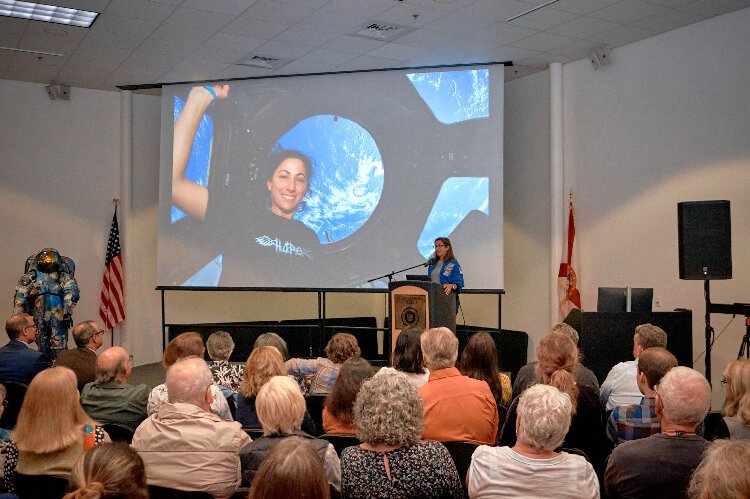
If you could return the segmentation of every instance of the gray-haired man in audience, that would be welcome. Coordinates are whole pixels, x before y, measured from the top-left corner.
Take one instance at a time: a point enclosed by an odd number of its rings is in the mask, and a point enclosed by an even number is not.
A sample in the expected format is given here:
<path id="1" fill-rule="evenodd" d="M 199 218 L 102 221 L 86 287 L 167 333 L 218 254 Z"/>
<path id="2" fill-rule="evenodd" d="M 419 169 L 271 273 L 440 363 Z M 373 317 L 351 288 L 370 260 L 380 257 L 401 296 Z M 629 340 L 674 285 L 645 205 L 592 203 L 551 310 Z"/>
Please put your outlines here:
<path id="1" fill-rule="evenodd" d="M 605 474 L 605 484 L 608 497 L 612 499 L 623 497 L 678 498 L 686 497 L 686 491 L 692 472 L 698 465 L 708 444 L 706 440 L 696 434 L 696 428 L 703 420 L 710 406 L 711 398 L 711 388 L 703 375 L 688 367 L 675 367 L 666 374 L 656 388 L 656 412 L 661 424 L 661 432 L 646 438 L 622 443 L 611 453 Z"/>
<path id="2" fill-rule="evenodd" d="M 210 412 L 212 376 L 206 362 L 197 357 L 188 357 L 178 361 L 168 369 L 166 380 L 169 401 L 140 425 L 133 436 L 132 447 L 138 451 L 144 462 L 149 484 L 182 490 L 207 492 L 217 498 L 229 497 L 240 484 L 240 449 L 252 441 L 237 422 L 227 422 Z"/>
<path id="3" fill-rule="evenodd" d="M 132 370 L 132 362 L 128 353 L 124 348 L 117 346 L 106 349 L 98 358 L 96 362 L 96 381 L 85 385 L 81 393 L 81 404 L 87 414 L 93 419 L 102 423 L 115 423 L 127 426 L 134 430 L 147 416 L 146 408 L 150 389 L 146 384 L 132 385 L 127 382 Z"/>

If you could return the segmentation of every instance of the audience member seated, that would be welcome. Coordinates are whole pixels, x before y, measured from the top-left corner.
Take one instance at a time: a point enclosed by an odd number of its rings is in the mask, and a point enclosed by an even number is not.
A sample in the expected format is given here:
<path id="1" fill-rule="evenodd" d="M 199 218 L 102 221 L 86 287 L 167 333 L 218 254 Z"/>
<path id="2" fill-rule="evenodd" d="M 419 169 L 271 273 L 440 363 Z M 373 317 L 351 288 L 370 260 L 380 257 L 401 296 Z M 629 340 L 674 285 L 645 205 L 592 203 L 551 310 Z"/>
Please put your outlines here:
<path id="1" fill-rule="evenodd" d="M 90 320 L 79 323 L 74 327 L 72 332 L 74 341 L 77 348 L 62 350 L 55 361 L 54 365 L 69 368 L 75 372 L 78 382 L 78 390 L 81 391 L 85 384 L 95 381 L 96 377 L 96 366 L 97 356 L 96 351 L 102 346 L 103 342 L 104 330 L 102 330 L 96 322 Z"/>
<path id="2" fill-rule="evenodd" d="M 247 483 L 251 483 L 261 464 L 266 457 L 269 450 L 287 438 L 295 436 L 305 439 L 314 447 L 324 464 L 328 481 L 335 490 L 340 490 L 340 462 L 333 445 L 324 440 L 315 438 L 300 429 L 306 410 L 305 401 L 296 382 L 287 376 L 275 376 L 261 387 L 256 399 L 256 408 L 263 430 L 263 436 L 244 447 L 241 451 L 243 478 Z"/>
<path id="3" fill-rule="evenodd" d="M 47 361 L 43 354 L 36 350 L 30 348 L 30 344 L 35 342 L 38 330 L 31 316 L 21 313 L 12 315 L 6 320 L 5 329 L 10 341 L 4 346 L 0 348 L 0 382 L 13 382 L 28 385 L 36 374 L 48 367 Z"/>
<path id="4" fill-rule="evenodd" d="M 536 378 L 536 367 L 537 361 L 533 361 L 523 366 L 518 372 L 514 380 L 512 394 L 513 400 L 517 397 L 527 388 L 533 384 L 542 382 Z M 578 362 L 573 372 L 577 384 L 589 386 L 598 393 L 600 389 L 598 381 L 594 373 L 580 362 Z M 579 344 L 579 334 L 574 328 L 567 324 L 563 323 L 558 323 L 551 328 L 549 332 L 556 332 L 561 333 L 571 339 L 577 347 Z"/>
<path id="5" fill-rule="evenodd" d="M 652 347 L 642 352 L 637 361 L 637 384 L 643 396 L 639 405 L 617 406 L 610 415 L 607 427 L 607 437 L 616 445 L 625 441 L 640 439 L 660 432 L 660 424 L 655 411 L 655 387 L 667 372 L 678 364 L 677 359 L 666 349 L 659 347 Z"/>
<path id="6" fill-rule="evenodd" d="M 167 370 L 178 360 L 192 356 L 203 358 L 205 350 L 202 339 L 197 332 L 184 332 L 172 339 L 167 345 L 162 358 L 163 367 Z M 218 385 L 212 384 L 211 389 L 213 399 L 210 404 L 210 410 L 226 421 L 233 420 L 227 401 Z M 151 392 L 149 396 L 147 408 L 148 415 L 153 415 L 169 399 L 166 384 L 162 384 L 155 387 Z"/>
<path id="7" fill-rule="evenodd" d="M 750 497 L 750 473 L 748 473 L 748 463 L 750 463 L 750 442 L 746 441 L 724 440 L 719 440 L 712 443 L 705 452 L 702 460 L 691 477 L 688 494 L 691 499 L 741 499 Z"/>
<path id="8" fill-rule="evenodd" d="M 726 438 L 746 440 L 750 440 L 750 359 L 738 359 L 729 363 L 723 373 L 722 384 L 726 385 L 726 396 L 723 411 L 725 416 L 719 423 L 713 438 Z"/>
<path id="9" fill-rule="evenodd" d="M 348 358 L 343 364 L 339 374 L 333 386 L 331 393 L 327 396 L 322 413 L 322 419 L 324 432 L 329 434 L 356 435 L 356 431 L 353 421 L 353 408 L 356 397 L 363 382 L 374 375 L 374 371 L 370 363 L 359 357 Z"/>
<path id="10" fill-rule="evenodd" d="M 6 401 L 6 397 L 7 393 L 6 389 L 4 385 L 0 383 L 0 417 L 3 413 L 7 404 Z M 0 442 L 5 442 L 9 440 L 10 433 L 8 429 L 4 428 L 0 428 Z"/>
<path id="11" fill-rule="evenodd" d="M 481 446 L 474 452 L 467 477 L 469 496 L 473 498 L 518 497 L 599 498 L 599 483 L 592 465 L 582 456 L 556 451 L 561 445 L 570 426 L 572 413 L 572 401 L 568 395 L 551 386 L 540 384 L 526 389 L 520 397 L 516 420 L 512 422 L 517 426 L 517 439 L 514 447 L 499 447 Z"/>
<path id="12" fill-rule="evenodd" d="M 286 372 L 281 355 L 275 347 L 269 346 L 261 346 L 255 348 L 249 356 L 243 371 L 243 378 L 238 395 L 238 400 L 236 416 L 236 420 L 242 424 L 243 428 L 260 429 L 261 425 L 256 409 L 256 397 L 262 386 L 274 376 L 285 376 Z M 311 435 L 317 434 L 317 429 L 310 415 L 306 410 L 301 429 Z"/>
<path id="13" fill-rule="evenodd" d="M 323 463 L 318 453 L 308 440 L 298 437 L 290 437 L 283 440 L 271 449 L 258 470 L 250 490 L 249 499 L 273 499 L 277 498 L 312 499 L 330 499 L 330 490 Z"/>
<path id="14" fill-rule="evenodd" d="M 105 443 L 81 455 L 71 472 L 69 492 L 63 499 L 148 499 L 149 495 L 144 464 L 138 453 L 125 443 Z"/>
<path id="15" fill-rule="evenodd" d="M 426 330 L 421 337 L 421 345 L 425 364 L 430 371 L 429 382 L 418 389 L 424 405 L 424 427 L 422 438 L 440 441 L 470 441 L 478 443 L 494 444 L 498 427 L 498 409 L 491 391 L 487 383 L 464 376 L 454 366 L 458 356 L 458 340 L 450 329 L 443 327 Z"/>
<path id="16" fill-rule="evenodd" d="M 200 491 L 209 493 L 218 498 L 228 498 L 240 484 L 240 469 L 239 450 L 252 441 L 237 422 L 228 422 L 209 411 L 213 394 L 211 373 L 203 358 L 189 357 L 178 360 L 167 369 L 166 383 L 169 400 L 155 413 L 150 416 L 137 428 L 133 437 L 132 446 L 140 455 L 144 462 L 147 474 L 148 484 L 187 491 Z"/>
<path id="17" fill-rule="evenodd" d="M 15 473 L 34 476 L 52 476 L 68 479 L 72 467 L 84 451 L 109 439 L 105 431 L 87 416 L 80 405 L 76 376 L 69 368 L 55 367 L 40 372 L 31 382 L 19 414 L 18 422 L 11 436 L 11 440 L 5 448 L 5 478 L 7 490 L 12 490 Z"/>
<path id="18" fill-rule="evenodd" d="M 243 366 L 228 363 L 235 346 L 230 334 L 224 331 L 218 331 L 211 334 L 206 342 L 206 348 L 211 361 L 208 365 L 212 373 L 214 383 L 232 391 L 237 392 L 243 375 Z"/>
<path id="19" fill-rule="evenodd" d="M 392 368 L 405 374 L 416 387 L 419 388 L 428 382 L 429 372 L 424 366 L 420 338 L 424 331 L 423 329 L 415 326 L 408 326 L 400 332 L 396 342 L 392 357 Z"/>
<path id="20" fill-rule="evenodd" d="M 284 362 L 286 362 L 290 358 L 286 341 L 277 334 L 272 332 L 264 333 L 258 336 L 255 341 L 253 347 L 254 349 L 262 346 L 274 346 L 280 353 Z"/>
<path id="21" fill-rule="evenodd" d="M 569 337 L 559 332 L 552 332 L 542 338 L 536 348 L 537 363 L 536 367 L 537 371 L 536 377 L 544 384 L 552 386 L 569 395 L 572 402 L 572 419 L 570 428 L 563 442 L 563 447 L 578 449 L 585 453 L 600 477 L 604 467 L 604 461 L 611 447 L 605 433 L 605 414 L 596 391 L 589 386 L 576 384 L 573 374 L 577 368 L 579 355 L 577 347 Z M 500 440 L 500 445 L 511 447 L 516 444 L 516 415 L 519 399 L 516 398 L 509 409 Z"/>
<path id="22" fill-rule="evenodd" d="M 344 449 L 342 453 L 342 498 L 388 497 L 393 498 L 431 497 L 456 498 L 463 497 L 463 490 L 454 462 L 445 447 L 436 441 L 420 440 L 423 424 L 422 402 L 416 388 L 404 374 L 393 370 L 381 371 L 364 383 L 356 399 L 354 410 L 354 422 L 362 444 Z"/>
<path id="23" fill-rule="evenodd" d="M 121 424 L 134 429 L 148 416 L 146 408 L 150 389 L 144 383 L 136 386 L 127 382 L 132 370 L 132 362 L 128 353 L 124 348 L 118 346 L 105 349 L 97 359 L 96 372 L 96 381 L 85 386 L 81 394 L 81 404 L 88 415 L 103 424 L 114 423 Z"/>
<path id="24" fill-rule="evenodd" d="M 698 465 L 708 444 L 706 440 L 696 434 L 696 428 L 703 420 L 711 404 L 711 389 L 703 375 L 687 367 L 678 366 L 672 369 L 663 377 L 656 390 L 656 412 L 661 424 L 661 432 L 646 438 L 623 443 L 617 446 L 610 456 L 605 475 L 605 484 L 608 497 L 614 499 L 623 497 L 676 498 L 686 497 L 690 476 Z"/>
<path id="25" fill-rule="evenodd" d="M 601 386 L 600 395 L 602 403 L 606 405 L 606 410 L 610 411 L 620 405 L 636 405 L 640 403 L 642 395 L 636 382 L 637 359 L 644 350 L 653 347 L 659 347 L 666 348 L 667 342 L 667 334 L 660 328 L 651 324 L 643 324 L 636 327 L 633 340 L 634 344 L 633 351 L 634 360 L 618 363 L 611 369 Z"/>
<path id="26" fill-rule="evenodd" d="M 329 394 L 342 365 L 349 357 L 359 357 L 361 352 L 355 337 L 345 333 L 338 333 L 331 338 L 325 348 L 327 358 L 305 359 L 293 358 L 286 361 L 285 366 L 289 375 L 302 380 L 308 394 L 312 395 Z"/>
<path id="27" fill-rule="evenodd" d="M 483 332 L 479 332 L 471 336 L 461 355 L 458 369 L 462 374 L 471 378 L 487 382 L 498 405 L 508 407 L 512 401 L 512 389 L 510 377 L 500 372 L 498 368 L 498 354 L 496 346 L 490 334 Z"/>

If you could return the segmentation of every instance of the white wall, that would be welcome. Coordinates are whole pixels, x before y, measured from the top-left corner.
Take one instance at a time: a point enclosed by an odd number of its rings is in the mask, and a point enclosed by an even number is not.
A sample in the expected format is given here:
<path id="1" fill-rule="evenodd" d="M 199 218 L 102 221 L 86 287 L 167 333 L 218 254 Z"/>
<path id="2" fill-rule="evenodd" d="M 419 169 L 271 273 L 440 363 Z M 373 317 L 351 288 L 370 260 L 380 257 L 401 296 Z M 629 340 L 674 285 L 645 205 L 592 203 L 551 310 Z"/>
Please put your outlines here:
<path id="1" fill-rule="evenodd" d="M 683 201 L 725 199 L 731 201 L 733 280 L 711 282 L 712 300 L 717 303 L 750 302 L 750 139 L 750 102 L 747 83 L 750 79 L 750 9 L 745 9 L 612 50 L 612 65 L 595 71 L 586 59 L 564 65 L 565 162 L 574 172 L 572 181 L 576 195 L 576 237 L 579 263 L 578 274 L 584 309 L 595 310 L 598 286 L 654 287 L 654 294 L 662 299 L 662 312 L 681 307 L 693 309 L 693 346 L 695 359 L 704 349 L 703 282 L 678 280 L 677 202 Z M 719 382 L 723 367 L 735 356 L 744 331 L 744 319 L 738 316 L 716 342 L 713 358 L 714 407 L 720 407 L 724 393 Z M 711 319 L 718 334 L 729 321 L 731 316 L 715 315 Z M 694 367 L 704 370 L 703 358 Z"/>
<path id="2" fill-rule="evenodd" d="M 119 163 L 120 157 L 119 97 L 116 93 L 73 88 L 71 101 L 50 101 L 43 85 L 0 80 L 0 166 L 2 173 L 0 188 L 0 253 L 3 263 L 0 267 L 0 285 L 6 317 L 11 314 L 14 289 L 23 271 L 26 258 L 44 247 L 53 247 L 75 260 L 77 267 L 76 277 L 81 291 L 81 298 L 74 313 L 75 322 L 98 317 L 98 303 L 106 242 L 113 209 L 112 198 L 119 197 Z"/>

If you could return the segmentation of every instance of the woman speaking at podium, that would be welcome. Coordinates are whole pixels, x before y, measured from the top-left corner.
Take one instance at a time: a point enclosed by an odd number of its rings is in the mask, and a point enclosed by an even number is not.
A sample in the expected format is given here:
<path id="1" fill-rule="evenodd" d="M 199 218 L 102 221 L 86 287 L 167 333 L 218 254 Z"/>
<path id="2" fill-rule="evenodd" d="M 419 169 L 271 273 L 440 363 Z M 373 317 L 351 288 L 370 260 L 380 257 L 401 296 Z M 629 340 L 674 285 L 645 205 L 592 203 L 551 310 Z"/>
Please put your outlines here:
<path id="1" fill-rule="evenodd" d="M 428 263 L 428 271 L 431 281 L 442 285 L 446 296 L 453 292 L 458 294 L 464 286 L 463 274 L 460 266 L 453 253 L 451 244 L 449 239 L 445 237 L 437 237 L 434 242 L 435 253 Z M 458 296 L 457 299 L 457 310 L 458 308 Z"/>

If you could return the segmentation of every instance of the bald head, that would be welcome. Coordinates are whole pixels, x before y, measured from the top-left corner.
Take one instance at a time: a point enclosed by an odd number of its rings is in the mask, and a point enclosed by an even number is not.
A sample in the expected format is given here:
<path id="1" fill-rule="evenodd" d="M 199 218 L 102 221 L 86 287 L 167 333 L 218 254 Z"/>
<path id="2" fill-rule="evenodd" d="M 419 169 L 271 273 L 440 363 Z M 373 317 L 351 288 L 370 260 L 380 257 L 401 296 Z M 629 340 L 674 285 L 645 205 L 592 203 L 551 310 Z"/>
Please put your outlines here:
<path id="1" fill-rule="evenodd" d="M 115 346 L 105 350 L 98 356 L 96 367 L 96 378 L 97 382 L 110 382 L 114 381 L 122 383 L 126 382 L 130 374 L 132 368 L 128 352 L 123 347 Z"/>
<path id="2" fill-rule="evenodd" d="M 664 348 L 660 347 L 651 347 L 642 352 L 637 361 L 637 373 L 641 373 L 645 378 L 644 380 L 650 390 L 653 390 L 654 386 L 658 384 L 666 373 L 672 368 L 677 366 L 678 362 L 674 355 Z"/>
<path id="3" fill-rule="evenodd" d="M 210 386 L 213 380 L 212 375 L 205 361 L 197 356 L 191 356 L 179 360 L 167 370 L 166 385 L 170 403 L 182 402 L 192 404 L 208 411 L 210 406 Z"/>

